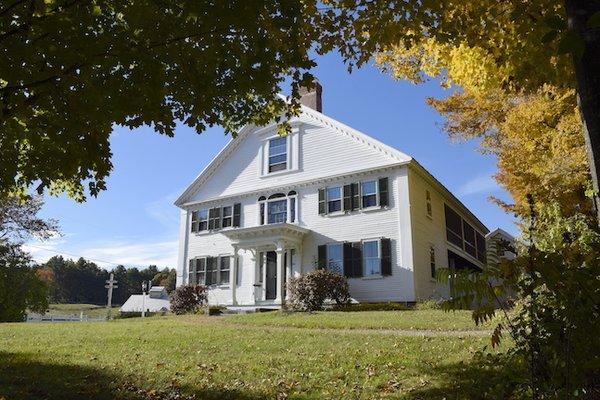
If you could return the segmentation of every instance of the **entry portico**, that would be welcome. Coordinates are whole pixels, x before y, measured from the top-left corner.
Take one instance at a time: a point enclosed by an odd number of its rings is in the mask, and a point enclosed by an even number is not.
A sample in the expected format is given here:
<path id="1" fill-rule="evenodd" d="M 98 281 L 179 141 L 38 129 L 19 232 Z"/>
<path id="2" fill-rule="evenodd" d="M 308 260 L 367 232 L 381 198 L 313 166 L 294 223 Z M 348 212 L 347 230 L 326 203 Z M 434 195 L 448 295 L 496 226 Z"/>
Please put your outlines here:
<path id="1" fill-rule="evenodd" d="M 245 250 L 251 254 L 254 261 L 253 285 L 255 305 L 268 306 L 281 306 L 287 297 L 286 289 L 286 284 L 292 276 L 296 276 L 302 273 L 302 247 L 303 239 L 310 230 L 291 223 L 279 223 L 225 231 L 223 234 L 230 239 L 233 248 L 234 260 L 232 270 L 234 277 L 239 275 L 239 250 Z M 234 283 L 231 287 L 231 294 L 232 306 L 237 306 L 236 286 Z"/>

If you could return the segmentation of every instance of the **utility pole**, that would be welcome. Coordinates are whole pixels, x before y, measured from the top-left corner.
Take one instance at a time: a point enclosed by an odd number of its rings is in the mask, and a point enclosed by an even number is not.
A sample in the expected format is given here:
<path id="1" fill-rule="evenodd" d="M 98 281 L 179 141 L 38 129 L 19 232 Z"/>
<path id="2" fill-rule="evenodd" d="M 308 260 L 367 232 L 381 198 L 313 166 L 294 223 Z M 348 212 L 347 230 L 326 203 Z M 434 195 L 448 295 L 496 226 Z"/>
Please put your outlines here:
<path id="1" fill-rule="evenodd" d="M 145 300 L 147 287 L 148 285 L 146 281 L 143 281 L 142 284 L 142 312 L 141 316 L 144 317 L 145 317 Z"/>
<path id="2" fill-rule="evenodd" d="M 111 320 L 112 302 L 112 297 L 113 289 L 118 288 L 117 284 L 116 286 L 117 281 L 114 280 L 114 273 L 111 272 L 110 275 L 109 280 L 106 280 L 107 285 L 104 287 L 108 289 L 107 314 L 107 320 Z"/>

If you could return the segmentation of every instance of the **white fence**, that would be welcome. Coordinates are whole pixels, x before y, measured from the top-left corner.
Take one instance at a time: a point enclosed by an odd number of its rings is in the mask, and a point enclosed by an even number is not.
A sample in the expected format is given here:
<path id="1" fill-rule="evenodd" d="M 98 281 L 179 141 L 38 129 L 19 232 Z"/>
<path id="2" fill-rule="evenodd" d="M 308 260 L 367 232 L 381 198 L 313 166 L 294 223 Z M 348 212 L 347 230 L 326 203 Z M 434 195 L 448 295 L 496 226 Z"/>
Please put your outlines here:
<path id="1" fill-rule="evenodd" d="M 38 314 L 28 314 L 27 317 L 26 322 L 62 322 L 85 321 L 105 321 L 107 317 L 91 317 L 80 313 L 79 315 L 75 314 L 65 315 L 52 315 L 48 314 L 44 315 Z"/>

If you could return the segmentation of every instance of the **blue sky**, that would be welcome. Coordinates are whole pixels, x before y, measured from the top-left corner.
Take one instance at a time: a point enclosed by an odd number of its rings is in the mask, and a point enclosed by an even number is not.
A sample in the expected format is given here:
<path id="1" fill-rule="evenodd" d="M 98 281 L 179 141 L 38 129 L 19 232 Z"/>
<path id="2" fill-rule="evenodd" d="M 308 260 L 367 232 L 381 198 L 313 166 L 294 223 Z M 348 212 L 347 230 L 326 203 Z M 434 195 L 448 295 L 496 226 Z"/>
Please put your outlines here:
<path id="1" fill-rule="evenodd" d="M 43 243 L 30 241 L 28 249 L 37 261 L 44 261 L 56 253 L 72 258 L 82 256 L 93 260 L 103 267 L 110 269 L 117 264 L 132 266 L 176 266 L 179 215 L 173 201 L 226 143 L 229 139 L 220 127 L 214 127 L 198 135 L 191 129 L 180 125 L 174 138 L 163 137 L 147 127 L 132 130 L 117 127 L 111 137 L 114 169 L 108 181 L 108 189 L 96 198 L 90 198 L 85 204 L 79 204 L 65 197 L 47 197 L 42 216 L 59 220 L 63 236 Z M 440 129 L 442 118 L 424 102 L 427 96 L 441 97 L 448 94 L 433 82 L 417 86 L 404 82 L 397 82 L 371 65 L 349 74 L 338 56 L 329 55 L 317 59 L 318 67 L 313 71 L 323 86 L 323 109 L 324 113 L 414 157 L 462 201 L 491 229 L 499 227 L 516 234 L 513 218 L 487 200 L 490 195 L 509 200 L 508 196 L 490 177 L 496 172 L 495 158 L 476 152 L 477 143 L 452 143 Z"/>

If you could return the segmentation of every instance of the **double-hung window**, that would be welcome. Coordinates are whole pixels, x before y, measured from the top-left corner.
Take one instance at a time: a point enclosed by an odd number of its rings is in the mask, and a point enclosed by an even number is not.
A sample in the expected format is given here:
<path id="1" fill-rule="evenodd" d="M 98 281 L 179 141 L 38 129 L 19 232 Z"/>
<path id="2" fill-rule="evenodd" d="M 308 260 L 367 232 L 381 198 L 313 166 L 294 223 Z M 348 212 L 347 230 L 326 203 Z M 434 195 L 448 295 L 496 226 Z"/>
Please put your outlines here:
<path id="1" fill-rule="evenodd" d="M 208 210 L 199 210 L 198 213 L 199 229 L 197 230 L 201 231 L 205 231 L 208 230 Z"/>
<path id="2" fill-rule="evenodd" d="M 222 208 L 222 226 L 223 228 L 232 226 L 233 218 L 233 211 L 232 206 L 226 206 Z"/>
<path id="3" fill-rule="evenodd" d="M 272 201 L 267 202 L 267 220 L 268 224 L 278 223 L 282 223 L 286 222 L 287 216 L 287 199 L 283 198 L 285 199 L 280 200 Z"/>
<path id="4" fill-rule="evenodd" d="M 327 189 L 327 201 L 328 213 L 338 212 L 342 210 L 342 191 L 341 187 L 331 187 Z"/>
<path id="5" fill-rule="evenodd" d="M 191 230 L 193 232 L 198 232 L 208 230 L 208 210 L 198 210 L 192 212 Z"/>
<path id="6" fill-rule="evenodd" d="M 333 244 L 327 244 L 327 263 L 326 268 L 332 272 L 342 275 L 344 274 L 343 255 L 343 245 L 340 243 Z"/>
<path id="7" fill-rule="evenodd" d="M 205 282 L 206 270 L 206 258 L 199 258 L 195 260 L 196 262 L 196 278 L 195 282 L 191 282 L 189 283 L 196 284 L 204 284 Z"/>
<path id="8" fill-rule="evenodd" d="M 377 198 L 377 181 L 373 180 L 371 181 L 367 181 L 361 182 L 361 186 L 362 206 L 364 208 L 373 207 L 378 205 Z"/>
<path id="9" fill-rule="evenodd" d="M 285 137 L 280 137 L 269 140 L 268 153 L 268 171 L 269 173 L 288 169 L 287 168 L 287 136 Z"/>
<path id="10" fill-rule="evenodd" d="M 370 241 L 363 241 L 363 254 L 364 276 L 374 276 L 381 275 L 381 262 L 379 240 L 374 240 Z"/>
<path id="11" fill-rule="evenodd" d="M 221 256 L 220 258 L 219 277 L 219 283 L 222 284 L 228 284 L 230 281 L 231 256 Z"/>

